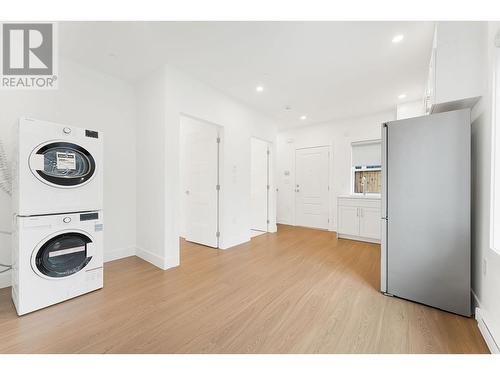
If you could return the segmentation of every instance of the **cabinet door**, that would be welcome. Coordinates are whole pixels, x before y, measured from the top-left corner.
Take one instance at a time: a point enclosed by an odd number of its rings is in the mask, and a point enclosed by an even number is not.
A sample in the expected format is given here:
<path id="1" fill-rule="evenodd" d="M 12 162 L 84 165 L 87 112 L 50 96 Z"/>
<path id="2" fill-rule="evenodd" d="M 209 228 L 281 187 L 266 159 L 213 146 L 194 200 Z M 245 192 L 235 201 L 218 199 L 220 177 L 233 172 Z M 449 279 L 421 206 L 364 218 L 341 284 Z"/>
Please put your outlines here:
<path id="1" fill-rule="evenodd" d="M 379 208 L 360 208 L 360 222 L 359 226 L 360 236 L 368 238 L 376 239 L 380 240 L 381 236 L 381 212 Z"/>
<path id="2" fill-rule="evenodd" d="M 343 206 L 339 206 L 338 211 L 339 211 L 338 224 L 338 233 L 341 234 L 357 236 L 359 235 L 359 218 L 358 213 L 359 208 L 355 207 Z"/>

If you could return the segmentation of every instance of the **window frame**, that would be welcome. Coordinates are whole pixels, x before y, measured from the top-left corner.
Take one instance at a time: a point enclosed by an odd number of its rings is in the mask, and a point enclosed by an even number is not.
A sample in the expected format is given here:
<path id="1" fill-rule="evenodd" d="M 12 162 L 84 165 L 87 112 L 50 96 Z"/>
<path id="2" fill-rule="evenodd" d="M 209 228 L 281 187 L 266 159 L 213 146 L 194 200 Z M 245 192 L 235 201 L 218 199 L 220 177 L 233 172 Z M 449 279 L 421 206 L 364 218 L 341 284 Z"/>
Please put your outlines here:
<path id="1" fill-rule="evenodd" d="M 351 146 L 350 169 L 351 173 L 350 178 L 350 195 L 357 196 L 377 197 L 381 197 L 381 193 L 355 193 L 355 172 L 360 170 L 353 167 L 353 147 L 360 146 L 360 145 L 379 144 L 382 148 L 382 139 L 369 139 L 371 140 L 355 141 L 351 142 Z M 366 168 L 366 166 L 363 166 L 362 170 L 377 171 L 381 171 L 381 167 L 379 168 Z"/>

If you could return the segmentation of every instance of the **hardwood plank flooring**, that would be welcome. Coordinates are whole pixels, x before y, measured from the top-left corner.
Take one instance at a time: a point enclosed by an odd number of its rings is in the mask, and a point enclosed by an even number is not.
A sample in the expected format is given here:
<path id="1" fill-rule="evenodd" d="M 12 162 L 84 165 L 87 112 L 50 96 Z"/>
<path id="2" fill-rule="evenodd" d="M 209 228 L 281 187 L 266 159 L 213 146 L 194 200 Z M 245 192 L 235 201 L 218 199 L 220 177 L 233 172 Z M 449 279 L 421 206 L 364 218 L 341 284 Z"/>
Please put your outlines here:
<path id="1" fill-rule="evenodd" d="M 379 292 L 379 245 L 336 239 L 335 233 L 280 225 L 278 233 L 254 237 L 250 242 L 225 251 L 213 249 L 181 241 L 181 267 L 163 271 L 136 257 L 130 257 L 105 264 L 105 287 L 101 290 L 18 318 L 11 301 L 9 288 L 0 289 L 0 353 L 488 353 L 487 349 L 474 320 L 403 300 L 384 296 Z"/>

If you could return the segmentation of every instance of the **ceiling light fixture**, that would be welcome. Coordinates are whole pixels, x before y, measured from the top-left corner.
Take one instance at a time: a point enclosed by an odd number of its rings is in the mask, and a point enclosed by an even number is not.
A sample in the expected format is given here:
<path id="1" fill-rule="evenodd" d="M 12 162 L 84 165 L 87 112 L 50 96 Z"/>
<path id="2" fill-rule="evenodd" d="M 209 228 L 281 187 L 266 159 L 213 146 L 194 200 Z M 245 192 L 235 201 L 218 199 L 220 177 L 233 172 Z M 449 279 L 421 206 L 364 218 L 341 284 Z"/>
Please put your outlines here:
<path id="1" fill-rule="evenodd" d="M 406 98 L 406 94 L 403 93 L 403 94 L 398 95 L 398 98 L 401 99 L 405 99 Z"/>
<path id="2" fill-rule="evenodd" d="M 404 35 L 400 34 L 398 35 L 397 35 L 392 38 L 392 42 L 394 43 L 398 43 L 402 41 L 404 39 Z"/>
<path id="3" fill-rule="evenodd" d="M 302 120 L 306 120 L 307 118 L 307 116 L 305 115 L 303 115 L 299 118 Z"/>
<path id="4" fill-rule="evenodd" d="M 259 86 L 256 87 L 256 91 L 258 92 L 262 92 L 264 91 L 264 87 L 259 85 Z"/>

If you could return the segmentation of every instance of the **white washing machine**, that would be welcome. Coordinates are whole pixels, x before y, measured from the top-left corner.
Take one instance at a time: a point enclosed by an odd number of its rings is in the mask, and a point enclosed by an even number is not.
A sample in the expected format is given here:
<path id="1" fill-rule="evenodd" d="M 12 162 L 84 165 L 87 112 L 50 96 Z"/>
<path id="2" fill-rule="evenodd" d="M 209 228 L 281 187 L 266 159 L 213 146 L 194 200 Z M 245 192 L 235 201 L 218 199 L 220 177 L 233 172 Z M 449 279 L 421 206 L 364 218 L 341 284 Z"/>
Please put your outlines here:
<path id="1" fill-rule="evenodd" d="M 22 315 L 72 298 L 95 290 L 103 287 L 103 220 L 101 211 L 90 211 L 77 213 L 23 217 L 16 217 L 16 222 L 13 238 L 12 296 L 18 315 Z"/>
<path id="2" fill-rule="evenodd" d="M 101 132 L 23 117 L 19 121 L 17 132 L 17 151 L 14 161 L 13 192 L 13 214 L 23 216 L 94 210 L 102 210 L 102 186 L 103 182 L 102 173 L 102 154 L 103 136 Z"/>

